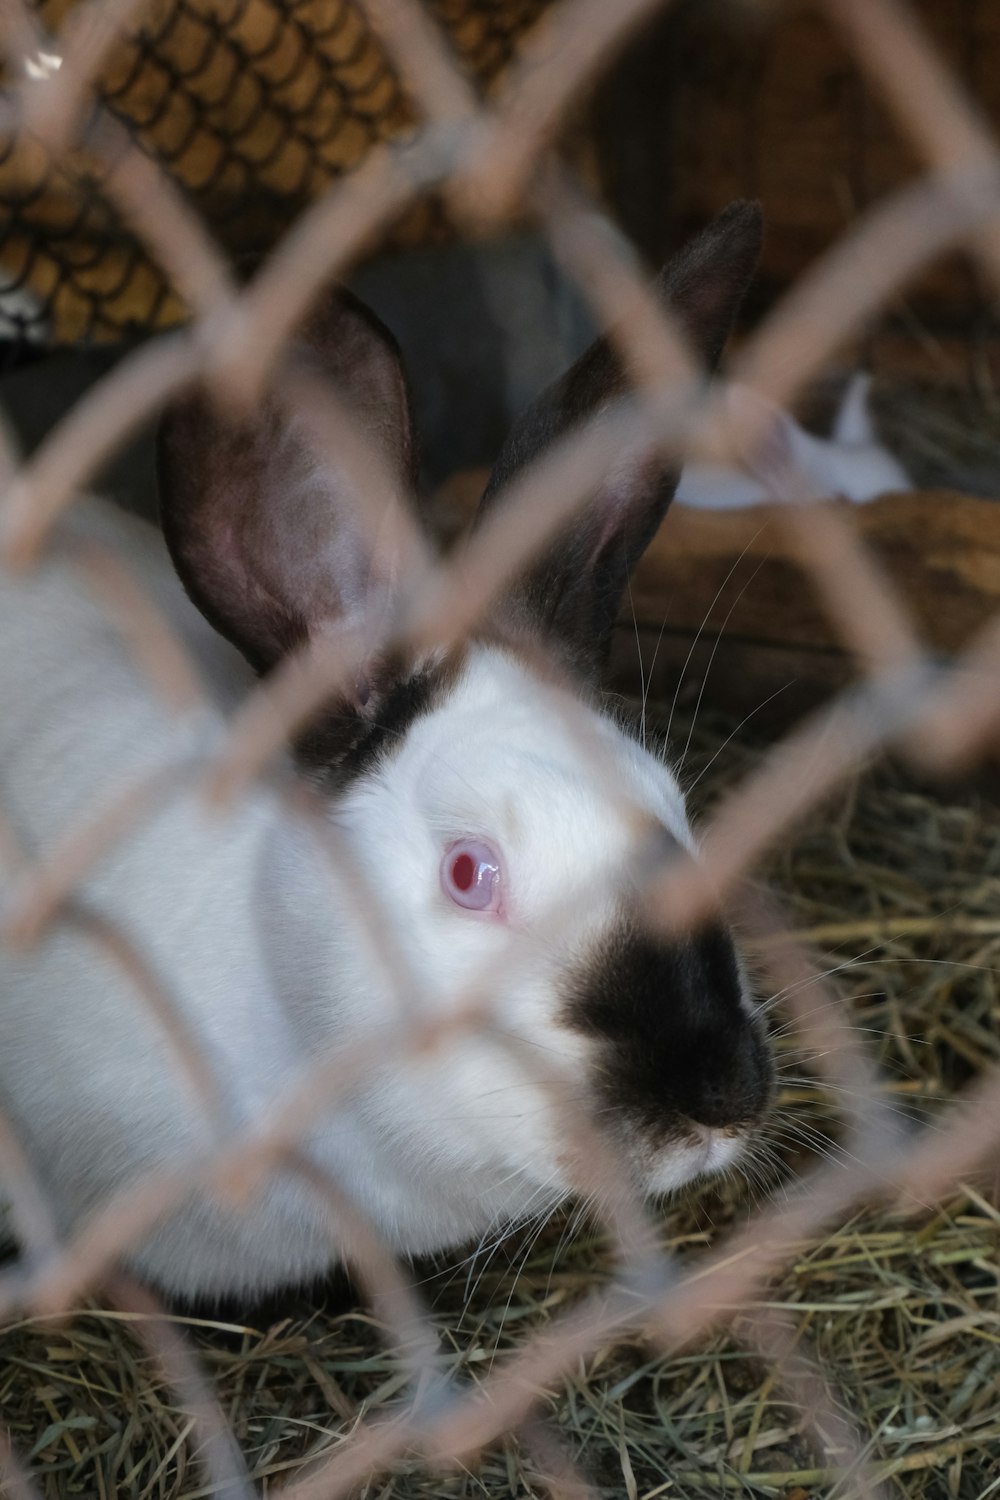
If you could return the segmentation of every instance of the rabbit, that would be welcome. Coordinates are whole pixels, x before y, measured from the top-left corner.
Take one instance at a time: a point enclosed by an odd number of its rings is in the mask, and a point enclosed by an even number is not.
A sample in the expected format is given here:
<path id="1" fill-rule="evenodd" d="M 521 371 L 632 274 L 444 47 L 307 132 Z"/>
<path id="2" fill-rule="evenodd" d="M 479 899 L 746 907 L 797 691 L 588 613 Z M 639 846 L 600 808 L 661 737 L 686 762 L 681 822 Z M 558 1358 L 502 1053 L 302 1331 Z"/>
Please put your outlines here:
<path id="1" fill-rule="evenodd" d="M 653 936 L 640 921 L 634 876 L 638 819 L 664 848 L 696 849 L 677 777 L 600 696 L 600 676 L 627 577 L 664 516 L 677 478 L 658 457 L 623 455 L 552 543 L 504 593 L 461 648 L 370 661 L 288 750 L 280 768 L 220 817 L 191 775 L 164 790 L 87 872 L 72 901 L 119 931 L 162 985 L 212 1073 L 229 1133 L 250 1129 L 312 1065 L 368 1040 L 379 1057 L 326 1100 L 301 1142 L 301 1152 L 399 1256 L 441 1252 L 567 1199 L 578 1180 L 558 1103 L 531 1060 L 540 1059 L 604 1128 L 638 1191 L 655 1197 L 735 1162 L 767 1113 L 774 1079 L 770 1049 L 732 934 L 721 921 L 683 938 Z M 358 515 L 347 476 L 308 447 L 296 419 L 267 398 L 253 419 L 231 423 L 197 390 L 165 412 L 157 444 L 162 532 L 98 499 L 81 499 L 63 523 L 68 535 L 113 547 L 198 660 L 213 701 L 202 717 L 178 717 L 165 707 L 69 547 L 56 546 L 31 574 L 0 574 L 0 812 L 27 855 L 40 856 L 124 784 L 168 762 L 183 765 L 223 733 L 229 710 L 295 646 L 396 599 L 403 584 Z M 85 923 L 60 921 L 30 950 L 0 947 L 0 1102 L 66 1235 L 146 1173 L 183 1165 L 213 1145 L 213 1125 L 158 1016 Z M 274 1172 L 246 1205 L 197 1186 L 126 1250 L 128 1267 L 172 1297 L 258 1296 L 321 1276 L 349 1252 L 348 1227 L 292 1173 Z M 359 301 L 339 290 L 321 299 L 300 339 L 300 355 L 328 376 L 407 494 L 417 457 L 406 383 L 392 336 Z M 715 366 L 760 251 L 760 209 L 736 203 L 666 265 L 657 286 L 707 367 Z M 479 515 L 492 514 L 523 467 L 625 390 L 624 374 L 608 343 L 600 340 L 514 423 L 483 496 Z M 496 1025 L 512 1044 L 473 1034 L 418 1053 L 392 1050 L 400 1004 L 376 941 L 358 925 L 356 894 L 368 888 L 424 1006 L 444 1015 L 486 973 L 498 979 Z M 305 785 L 359 873 L 332 864 L 305 819 L 290 817 L 285 788 Z M 545 915 L 562 912 L 557 936 L 546 936 Z"/>

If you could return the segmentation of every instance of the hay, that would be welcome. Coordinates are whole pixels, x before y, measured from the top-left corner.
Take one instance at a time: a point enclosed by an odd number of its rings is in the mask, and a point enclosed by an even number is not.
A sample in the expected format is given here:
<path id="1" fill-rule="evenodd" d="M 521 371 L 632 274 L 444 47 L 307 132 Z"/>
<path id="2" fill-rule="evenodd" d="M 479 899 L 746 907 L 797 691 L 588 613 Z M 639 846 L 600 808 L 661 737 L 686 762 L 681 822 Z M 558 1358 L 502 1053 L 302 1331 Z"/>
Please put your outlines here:
<path id="1" fill-rule="evenodd" d="M 882 1064 L 899 1107 L 930 1114 L 976 1069 L 997 1060 L 1000 923 L 1000 810 L 974 791 L 942 801 L 884 765 L 860 779 L 773 858 L 769 878 L 828 966 Z M 868 1454 L 892 1494 L 938 1500 L 1000 1492 L 1000 1316 L 997 1258 L 1000 1212 L 971 1186 L 921 1224 L 863 1212 L 818 1244 L 801 1246 L 773 1291 L 868 1439 Z M 750 1357 L 735 1337 L 721 1335 L 679 1358 L 655 1358 L 637 1342 L 601 1351 L 578 1368 L 546 1408 L 554 1425 L 604 1497 L 779 1495 L 791 1500 L 860 1494 L 857 1479 L 827 1474 L 772 1370 Z M 189 1427 L 123 1317 L 94 1306 L 67 1322 L 24 1320 L 0 1334 L 0 1408 L 45 1497 L 122 1495 L 177 1500 L 204 1494 Z M 335 1281 L 325 1295 L 233 1320 L 180 1317 L 212 1380 L 257 1482 L 270 1494 L 309 1457 L 334 1450 L 358 1419 L 391 1408 L 404 1380 L 372 1319 Z M 446 1356 L 457 1376 L 475 1380 L 609 1271 L 601 1235 L 565 1216 L 518 1231 L 490 1254 L 421 1268 Z M 531 1456 L 511 1438 L 483 1457 L 477 1469 L 428 1474 L 406 1463 L 359 1491 L 371 1497 L 516 1496 L 549 1494 Z M 836 1104 L 783 1038 L 782 1119 L 773 1132 L 785 1175 L 796 1173 L 835 1137 Z M 663 1215 L 665 1241 L 682 1256 L 696 1255 L 728 1225 L 746 1219 L 762 1185 L 705 1187 Z M 756 755 L 743 732 L 726 744 L 732 726 L 704 715 L 688 751 L 685 775 L 701 795 L 746 769 Z"/>
<path id="2" fill-rule="evenodd" d="M 948 382 L 884 377 L 874 383 L 872 398 L 875 425 L 884 444 L 899 457 L 919 489 L 949 489 L 990 499 L 1000 499 L 1000 394 L 994 388 L 987 370 L 977 383 Z"/>

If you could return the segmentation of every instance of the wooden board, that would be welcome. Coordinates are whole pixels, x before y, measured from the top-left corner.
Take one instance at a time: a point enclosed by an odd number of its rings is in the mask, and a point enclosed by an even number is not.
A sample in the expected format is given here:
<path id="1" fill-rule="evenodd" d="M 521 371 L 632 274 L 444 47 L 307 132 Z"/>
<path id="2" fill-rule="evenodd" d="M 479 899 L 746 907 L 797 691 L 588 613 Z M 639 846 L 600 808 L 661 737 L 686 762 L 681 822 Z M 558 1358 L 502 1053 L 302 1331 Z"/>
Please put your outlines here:
<path id="1" fill-rule="evenodd" d="M 820 606 L 811 579 L 801 570 L 782 527 L 765 508 L 708 513 L 675 504 L 637 570 L 613 646 L 612 678 L 619 690 L 640 694 L 645 683 L 655 698 L 672 702 L 683 668 L 682 699 L 696 700 L 707 677 L 705 700 L 742 713 L 756 711 L 769 722 L 788 721 L 851 679 L 856 671 Z M 923 491 L 883 498 L 861 506 L 843 504 L 851 522 L 885 568 L 929 649 L 947 654 L 959 650 L 1000 606 L 1000 503 L 943 491 Z M 437 515 L 451 532 L 474 511 L 484 475 L 457 475 L 437 501 Z"/>
<path id="2" fill-rule="evenodd" d="M 781 4 L 753 5 L 734 0 L 679 0 L 636 45 L 598 98 L 595 149 L 617 213 L 650 262 L 659 263 L 685 236 L 737 197 L 758 197 L 764 206 L 766 236 L 760 272 L 747 303 L 751 322 L 871 207 L 916 178 L 927 166 L 864 75 L 842 34 L 817 6 L 786 0 Z M 878 369 L 895 371 L 894 353 L 902 345 L 907 368 L 919 362 L 921 373 L 950 381 L 949 363 L 936 357 L 939 340 L 963 341 L 967 355 L 959 373 L 971 376 L 973 347 L 982 362 L 984 343 L 997 347 L 993 289 L 968 256 L 955 253 L 930 264 L 892 299 L 884 314 L 905 337 L 879 349 Z M 995 0 L 913 0 L 912 9 L 951 73 L 995 131 L 1000 131 L 1000 7 Z"/>
<path id="3" fill-rule="evenodd" d="M 710 671 L 705 699 L 742 713 L 757 712 L 772 723 L 792 719 L 850 679 L 856 671 L 819 604 L 810 578 L 801 571 L 779 524 L 764 511 L 701 512 L 675 506 L 638 570 L 632 591 L 646 678 L 655 655 L 651 691 L 672 700 L 682 668 L 687 663 L 681 697 L 696 697 Z M 851 521 L 884 567 L 930 649 L 948 654 L 961 648 L 1000 605 L 1000 503 L 944 492 L 927 491 L 887 497 L 850 509 Z M 624 687 L 641 685 L 635 625 L 623 620 L 613 654 L 616 680 Z"/>

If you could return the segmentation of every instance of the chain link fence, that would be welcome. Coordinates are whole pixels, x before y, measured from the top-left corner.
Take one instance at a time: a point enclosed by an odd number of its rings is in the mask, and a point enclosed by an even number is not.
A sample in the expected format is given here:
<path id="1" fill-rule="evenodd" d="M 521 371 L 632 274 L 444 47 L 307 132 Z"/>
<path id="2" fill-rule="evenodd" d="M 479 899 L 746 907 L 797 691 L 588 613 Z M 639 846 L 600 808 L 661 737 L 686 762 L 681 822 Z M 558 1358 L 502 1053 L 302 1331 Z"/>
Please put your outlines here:
<path id="1" fill-rule="evenodd" d="M 688 934 L 733 899 L 828 1078 L 848 1082 L 850 1167 L 828 1162 L 684 1272 L 662 1252 L 648 1209 L 630 1192 L 616 1146 L 543 1061 L 535 1066 L 616 1251 L 616 1272 L 471 1389 L 447 1382 L 419 1295 L 373 1228 L 301 1149 L 310 1126 L 343 1088 L 385 1060 L 367 1043 L 318 1060 L 244 1129 L 219 1128 L 213 1148 L 127 1188 L 66 1234 L 10 1123 L 0 1122 L 0 1163 L 22 1254 L 0 1277 L 3 1313 L 67 1311 L 94 1286 L 128 1314 L 190 1417 L 207 1493 L 251 1495 L 254 1488 L 209 1383 L 156 1299 L 115 1268 L 123 1252 L 159 1226 L 194 1185 L 219 1194 L 237 1211 L 275 1173 L 315 1197 L 337 1227 L 337 1246 L 388 1328 L 408 1389 L 394 1416 L 358 1423 L 331 1454 L 284 1486 L 294 1500 L 345 1495 L 408 1452 L 434 1464 L 466 1461 L 507 1432 L 519 1431 L 556 1495 L 587 1495 L 588 1484 L 538 1416 L 539 1395 L 602 1343 L 636 1334 L 671 1352 L 739 1314 L 741 1338 L 773 1366 L 828 1452 L 874 1495 L 882 1488 L 865 1469 L 865 1434 L 852 1430 L 815 1365 L 790 1358 L 790 1326 L 759 1294 L 796 1247 L 867 1200 L 923 1210 L 993 1159 L 1000 1135 L 1000 1081 L 987 1075 L 932 1130 L 902 1133 L 848 1020 L 772 908 L 741 895 L 743 878 L 761 854 L 860 766 L 890 746 L 923 772 L 962 771 L 993 750 L 1000 719 L 1000 621 L 989 620 L 962 655 L 945 663 L 925 649 L 888 576 L 859 541 L 844 510 L 811 498 L 785 455 L 768 455 L 759 408 L 726 399 L 731 380 L 786 406 L 849 335 L 925 264 L 949 248 L 967 244 L 992 282 L 1000 280 L 1000 159 L 995 142 L 906 9 L 894 0 L 815 0 L 846 39 L 926 170 L 880 202 L 792 288 L 711 385 L 613 230 L 554 147 L 567 111 L 664 0 L 556 0 L 529 30 L 496 86 L 482 91 L 540 5 L 481 12 L 411 0 L 366 0 L 358 6 L 260 6 L 268 39 L 254 51 L 251 3 L 202 10 L 110 0 L 33 11 L 12 0 L 2 8 L 7 83 L 0 106 L 7 180 L 24 184 L 17 230 L 27 268 L 52 253 L 44 295 L 63 337 L 98 329 L 91 284 L 58 243 L 119 237 L 124 279 L 148 278 L 147 322 L 191 320 L 129 356 L 66 415 L 27 463 L 0 449 L 2 566 L 20 574 L 62 547 L 91 580 L 166 709 L 198 726 L 205 695 L 185 646 L 119 560 L 59 527 L 78 492 L 129 432 L 200 381 L 232 416 L 254 412 L 263 398 L 294 414 L 317 454 L 349 474 L 354 495 L 383 497 L 399 485 L 336 393 L 296 358 L 291 339 L 319 293 L 390 230 L 433 198 L 460 233 L 479 236 L 525 218 L 541 231 L 611 337 L 631 382 L 602 422 L 566 436 L 518 479 L 507 501 L 446 557 L 435 556 L 401 502 L 361 518 L 398 557 L 405 582 L 398 607 L 345 636 L 298 646 L 236 707 L 221 736 L 201 733 L 35 851 L 22 846 L 13 809 L 0 816 L 4 945 L 27 953 L 63 927 L 85 932 L 132 987 L 207 1120 L 226 1119 L 221 1087 L 143 952 L 80 895 L 89 874 L 176 786 L 198 783 L 217 807 L 233 809 L 261 783 L 286 802 L 289 821 L 312 830 L 335 879 L 355 888 L 358 941 L 380 954 L 399 1000 L 393 1051 L 443 1050 L 472 1035 L 509 1048 L 495 1028 L 499 976 L 484 972 L 446 1013 L 419 1004 L 407 959 L 389 940 L 393 923 L 334 839 L 311 790 L 289 791 L 274 762 L 377 650 L 428 654 L 456 647 L 625 450 L 668 465 L 689 454 L 745 456 L 766 467 L 780 526 L 857 669 L 854 686 L 787 736 L 713 811 L 697 857 L 662 849 L 643 869 L 644 910 L 652 933 Z M 227 258 L 225 228 L 251 180 L 302 198 L 299 214 L 244 285 Z M 190 28 L 204 34 L 202 69 L 220 77 L 219 116 L 194 111 L 173 43 Z M 35 1495 L 28 1467 L 9 1447 L 0 1454 L 8 1494 Z M 196 193 L 184 195 L 171 175 L 192 153 L 207 164 Z M 64 184 L 59 221 L 30 218 L 56 173 Z M 216 123 L 236 110 L 257 123 L 253 148 Z M 121 330 L 107 287 L 100 288 L 101 332 Z M 354 81 L 346 96 L 327 63 L 348 54 Z M 574 736 L 587 730 L 571 703 L 559 698 Z M 562 913 L 554 910 L 541 935 L 556 942 Z"/>

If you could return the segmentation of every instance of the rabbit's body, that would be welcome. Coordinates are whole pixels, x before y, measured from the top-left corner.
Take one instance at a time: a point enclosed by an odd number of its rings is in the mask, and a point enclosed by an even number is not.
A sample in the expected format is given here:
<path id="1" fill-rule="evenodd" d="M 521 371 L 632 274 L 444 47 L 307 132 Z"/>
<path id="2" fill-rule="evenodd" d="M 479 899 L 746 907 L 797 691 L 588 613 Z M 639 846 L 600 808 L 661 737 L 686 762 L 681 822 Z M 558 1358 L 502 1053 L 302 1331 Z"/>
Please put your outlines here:
<path id="1" fill-rule="evenodd" d="M 257 786 L 222 818 L 206 806 L 196 777 L 156 786 L 147 810 L 91 866 L 62 921 L 30 951 L 0 950 L 0 1098 L 67 1231 L 120 1189 L 161 1168 L 184 1167 L 224 1136 L 256 1129 L 308 1068 L 366 1046 L 370 1052 L 318 1113 L 300 1149 L 401 1253 L 441 1250 L 564 1197 L 579 1181 L 563 1118 L 543 1076 L 551 1074 L 610 1130 L 639 1188 L 661 1192 L 734 1159 L 768 1101 L 771 1068 L 728 935 L 720 930 L 672 944 L 645 937 L 628 897 L 637 831 L 690 846 L 682 796 L 669 769 L 583 696 L 539 673 L 535 644 L 545 638 L 575 662 L 599 651 L 627 571 L 607 575 L 608 531 L 599 527 L 600 565 L 576 554 L 564 579 L 550 553 L 506 609 L 460 652 L 371 675 L 295 752 L 347 864 L 332 860 L 324 836 L 271 785 Z M 220 734 L 250 675 L 240 657 L 190 603 L 154 530 L 91 501 L 71 517 L 70 529 L 118 552 L 200 662 L 214 704 L 185 721 L 165 708 L 87 576 L 61 551 L 28 578 L 0 578 L 0 806 L 28 856 L 47 852 L 130 782 L 185 763 Z M 316 568 L 317 478 L 294 433 L 270 416 L 231 443 L 198 403 L 179 409 L 164 432 L 164 524 L 177 570 L 202 610 L 259 669 L 352 604 L 351 581 L 377 571 L 356 566 L 343 518 L 330 565 L 335 591 Z M 249 1205 L 196 1194 L 147 1234 L 132 1258 L 143 1274 L 181 1293 L 257 1290 L 315 1275 L 337 1258 L 346 1228 L 329 1201 L 292 1174 L 271 1175 Z M 445 1014 L 498 979 L 496 1037 L 467 1034 L 417 1054 L 398 1043 L 406 1007 Z M 397 398 L 382 334 L 349 302 L 336 306 L 337 350 L 359 340 L 368 350 L 360 420 Z M 182 1021 L 184 1048 L 135 984 L 100 933 L 119 933 Z M 625 500 L 620 515 L 647 541 L 670 493 L 654 470 L 650 517 Z M 190 1075 L 190 1048 L 208 1065 L 220 1119 L 213 1122 Z M 537 412 L 516 437 L 518 456 L 538 451 Z M 704 339 L 711 356 L 720 341 L 711 318 Z M 375 929 L 358 914 L 373 903 Z"/>
<path id="2" fill-rule="evenodd" d="M 249 1128 L 309 1062 L 394 1024 L 393 1002 L 359 933 L 348 895 L 331 900 L 332 871 L 271 792 L 255 790 L 222 820 L 189 788 L 153 797 L 153 810 L 96 865 L 79 894 L 86 907 L 117 925 L 166 985 L 191 1038 L 209 1063 L 232 1127 Z M 20 956 L 0 951 L 0 1051 L 5 1102 L 69 1223 L 123 1184 L 157 1167 L 180 1164 L 212 1143 L 207 1120 L 162 1027 L 86 931 L 57 926 L 36 951 Z M 485 645 L 472 650 L 450 695 L 447 726 L 431 715 L 419 719 L 380 775 L 343 790 L 334 818 L 389 909 L 408 921 L 409 895 L 437 864 L 434 810 L 459 829 L 481 817 L 481 791 L 462 785 L 463 726 L 474 740 L 503 714 L 506 734 L 476 766 L 502 816 L 490 825 L 502 842 L 525 905 L 541 910 L 627 852 L 628 830 L 557 717 L 541 747 L 538 715 L 552 712 L 544 690 L 513 655 Z M 28 850 L 46 850 L 131 782 L 186 757 L 224 723 L 222 713 L 185 724 L 166 710 L 78 568 L 58 558 L 27 578 L 0 587 L 0 693 L 10 709 L 0 728 L 4 805 L 18 810 L 16 833 Z M 495 1132 L 497 1094 L 524 1086 L 514 1063 L 491 1043 L 467 1042 L 446 1073 L 390 1064 L 314 1134 L 309 1149 L 399 1250 L 433 1250 L 566 1195 L 569 1181 L 552 1175 L 553 1145 L 533 1097 Z M 331 1261 L 331 1231 L 314 1199 L 288 1185 L 268 1189 L 251 1215 L 200 1206 L 156 1231 L 138 1264 L 159 1282 L 214 1291 L 313 1275 Z M 150 527 L 89 503 L 80 514 L 87 535 L 118 542 L 183 639 L 216 648 L 215 690 L 229 694 L 219 642 L 177 586 L 165 551 Z M 440 907 L 440 945 L 406 945 L 406 958 L 431 1003 L 445 1004 L 482 972 L 484 927 L 455 922 L 433 881 L 426 906 Z M 598 719 L 593 726 L 624 788 L 681 839 L 689 837 L 677 784 L 662 764 Z M 527 985 L 504 1018 L 529 1045 L 574 1050 Z M 61 996 L 46 1027 L 35 1025 L 41 995 Z M 487 931 L 502 962 L 506 931 Z M 535 814 L 519 827 L 514 797 Z M 231 652 L 234 683 L 246 674 L 242 660 Z M 459 1151 L 446 1124 L 449 1109 L 459 1130 Z"/>
<path id="3" fill-rule="evenodd" d="M 115 964 L 84 930 L 58 923 L 39 946 L 23 954 L 0 949 L 0 1083 L 4 1102 L 67 1223 L 108 1195 L 108 1190 L 155 1164 L 204 1147 L 208 1139 L 198 1102 L 163 1030 Z M 163 983 L 213 1072 L 225 1105 L 236 1119 L 247 1119 L 273 1089 L 275 1077 L 295 1063 L 294 1038 L 258 961 L 253 882 L 279 836 L 272 798 L 255 790 L 223 825 L 189 791 L 153 794 L 151 812 L 90 871 L 78 896 L 87 910 L 113 920 Z M 224 725 L 221 713 L 193 723 L 178 720 L 164 707 L 80 571 L 58 557 L 27 577 L 0 584 L 0 694 L 7 709 L 0 721 L 0 793 L 5 814 L 26 854 L 50 850 L 131 783 L 191 754 L 197 739 Z M 247 672 L 237 654 L 209 630 L 187 600 L 151 527 L 87 501 L 70 523 L 104 542 L 126 542 L 124 556 L 192 644 L 211 635 L 222 685 L 222 655 L 230 656 L 234 683 Z"/>

